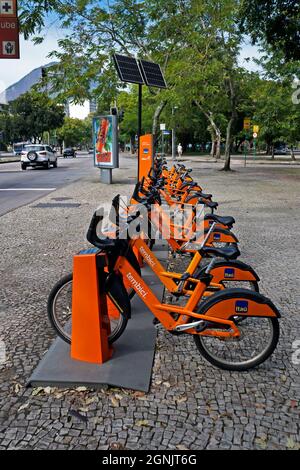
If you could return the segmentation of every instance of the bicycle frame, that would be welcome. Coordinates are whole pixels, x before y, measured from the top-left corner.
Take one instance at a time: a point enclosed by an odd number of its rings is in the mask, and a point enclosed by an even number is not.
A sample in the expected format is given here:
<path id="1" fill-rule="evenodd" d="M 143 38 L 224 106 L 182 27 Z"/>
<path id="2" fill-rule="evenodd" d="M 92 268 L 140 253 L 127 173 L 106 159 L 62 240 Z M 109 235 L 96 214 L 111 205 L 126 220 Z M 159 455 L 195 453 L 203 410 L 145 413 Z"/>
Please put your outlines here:
<path id="1" fill-rule="evenodd" d="M 191 324 L 191 328 L 186 329 L 184 333 L 195 335 L 209 336 L 221 338 L 236 338 L 240 337 L 240 331 L 236 324 L 232 320 L 234 309 L 234 301 L 229 300 L 222 302 L 222 306 L 217 305 L 213 308 L 214 316 L 210 315 L 203 315 L 195 312 L 196 309 L 207 287 L 206 283 L 199 280 L 191 279 L 187 280 L 196 284 L 195 289 L 184 307 L 176 306 L 160 302 L 150 288 L 134 269 L 124 256 L 120 256 L 117 260 L 114 270 L 120 273 L 122 277 L 128 281 L 137 294 L 167 331 L 176 331 L 177 327 L 189 324 L 189 319 L 194 322 L 203 321 L 227 327 L 230 327 L 230 331 L 221 331 L 214 329 L 207 329 L 199 332 Z M 276 315 L 268 305 L 262 305 L 258 313 L 256 303 L 249 300 L 248 310 L 246 316 L 251 315 L 265 317 L 276 317 Z M 174 319 L 173 314 L 179 315 L 179 319 Z M 243 316 L 242 311 L 239 315 Z"/>

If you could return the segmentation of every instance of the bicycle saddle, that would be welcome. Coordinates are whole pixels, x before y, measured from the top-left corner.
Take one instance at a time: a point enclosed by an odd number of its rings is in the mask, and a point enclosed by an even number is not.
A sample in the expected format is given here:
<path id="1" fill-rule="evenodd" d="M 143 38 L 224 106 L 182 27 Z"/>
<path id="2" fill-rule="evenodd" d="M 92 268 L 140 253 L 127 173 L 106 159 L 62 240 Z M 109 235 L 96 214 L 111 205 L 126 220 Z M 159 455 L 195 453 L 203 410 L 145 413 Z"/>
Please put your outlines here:
<path id="1" fill-rule="evenodd" d="M 241 253 L 236 245 L 233 245 L 228 247 L 222 248 L 210 247 L 206 246 L 199 250 L 200 255 L 211 255 L 214 257 L 219 257 L 224 258 L 227 260 L 235 260 L 239 257 Z"/>
<path id="2" fill-rule="evenodd" d="M 205 220 L 209 220 L 214 221 L 223 225 L 227 226 L 231 226 L 235 224 L 235 220 L 233 217 L 229 216 L 219 216 L 212 214 L 209 214 L 205 215 Z"/>
<path id="3" fill-rule="evenodd" d="M 191 195 L 194 197 L 200 197 L 204 199 L 208 199 L 208 200 L 212 199 L 213 195 L 212 197 L 212 194 L 206 194 L 202 192 L 196 192 Z"/>
<path id="4" fill-rule="evenodd" d="M 203 204 L 212 209 L 216 209 L 217 208 L 219 204 L 217 202 L 213 202 L 208 200 L 206 200 L 203 198 L 199 198 L 198 201 L 199 204 Z"/>

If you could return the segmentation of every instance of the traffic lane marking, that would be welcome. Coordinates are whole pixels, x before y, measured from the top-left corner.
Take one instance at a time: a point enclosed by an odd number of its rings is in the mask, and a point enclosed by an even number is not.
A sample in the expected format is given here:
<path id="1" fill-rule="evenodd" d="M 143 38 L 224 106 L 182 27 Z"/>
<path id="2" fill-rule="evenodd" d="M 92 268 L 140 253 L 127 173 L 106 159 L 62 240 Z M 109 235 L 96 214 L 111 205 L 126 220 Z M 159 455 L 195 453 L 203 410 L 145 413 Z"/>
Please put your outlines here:
<path id="1" fill-rule="evenodd" d="M 0 191 L 4 192 L 5 191 L 54 191 L 58 188 L 0 188 Z"/>

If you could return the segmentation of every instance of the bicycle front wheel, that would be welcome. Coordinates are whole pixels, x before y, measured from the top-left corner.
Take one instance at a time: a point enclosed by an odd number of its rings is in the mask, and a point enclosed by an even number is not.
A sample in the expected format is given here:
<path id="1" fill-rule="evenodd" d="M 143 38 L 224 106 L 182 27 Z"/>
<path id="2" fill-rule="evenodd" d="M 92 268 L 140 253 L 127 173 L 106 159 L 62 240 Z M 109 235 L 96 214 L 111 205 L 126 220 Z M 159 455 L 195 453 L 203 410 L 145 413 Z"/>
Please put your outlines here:
<path id="1" fill-rule="evenodd" d="M 49 321 L 59 337 L 69 344 L 71 344 L 72 314 L 72 293 L 73 275 L 69 274 L 65 276 L 54 286 L 49 295 L 47 308 Z M 109 316 L 111 333 L 108 338 L 109 343 L 112 344 L 121 336 L 125 329 L 128 321 L 127 316 L 119 313 L 114 309 L 113 314 Z M 124 298 L 124 292 L 121 286 L 119 286 L 114 283 L 114 288 L 116 291 L 112 297 L 108 291 L 108 302 L 117 296 L 120 298 Z M 126 312 L 126 298 L 124 303 L 119 301 L 115 306 L 119 307 L 119 302 L 125 307 L 124 311 Z"/>

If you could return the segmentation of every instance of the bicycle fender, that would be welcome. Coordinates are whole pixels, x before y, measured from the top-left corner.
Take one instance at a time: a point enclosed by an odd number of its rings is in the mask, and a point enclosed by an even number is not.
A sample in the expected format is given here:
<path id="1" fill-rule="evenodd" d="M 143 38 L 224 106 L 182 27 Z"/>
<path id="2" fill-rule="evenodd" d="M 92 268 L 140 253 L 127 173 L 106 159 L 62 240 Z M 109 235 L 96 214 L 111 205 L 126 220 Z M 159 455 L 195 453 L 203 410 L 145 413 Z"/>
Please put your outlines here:
<path id="1" fill-rule="evenodd" d="M 199 314 L 221 319 L 228 320 L 235 316 L 245 316 L 277 318 L 281 318 L 281 314 L 271 300 L 256 292 L 245 289 L 226 289 L 213 295 L 201 303 L 197 311 Z"/>
<path id="2" fill-rule="evenodd" d="M 228 262 L 220 260 L 216 262 L 210 273 L 213 277 L 213 282 L 219 283 L 223 281 L 250 281 L 259 282 L 260 280 L 259 276 L 251 266 L 241 261 L 232 261 Z M 199 278 L 205 273 L 206 267 L 202 267 L 196 274 L 195 277 Z"/>

